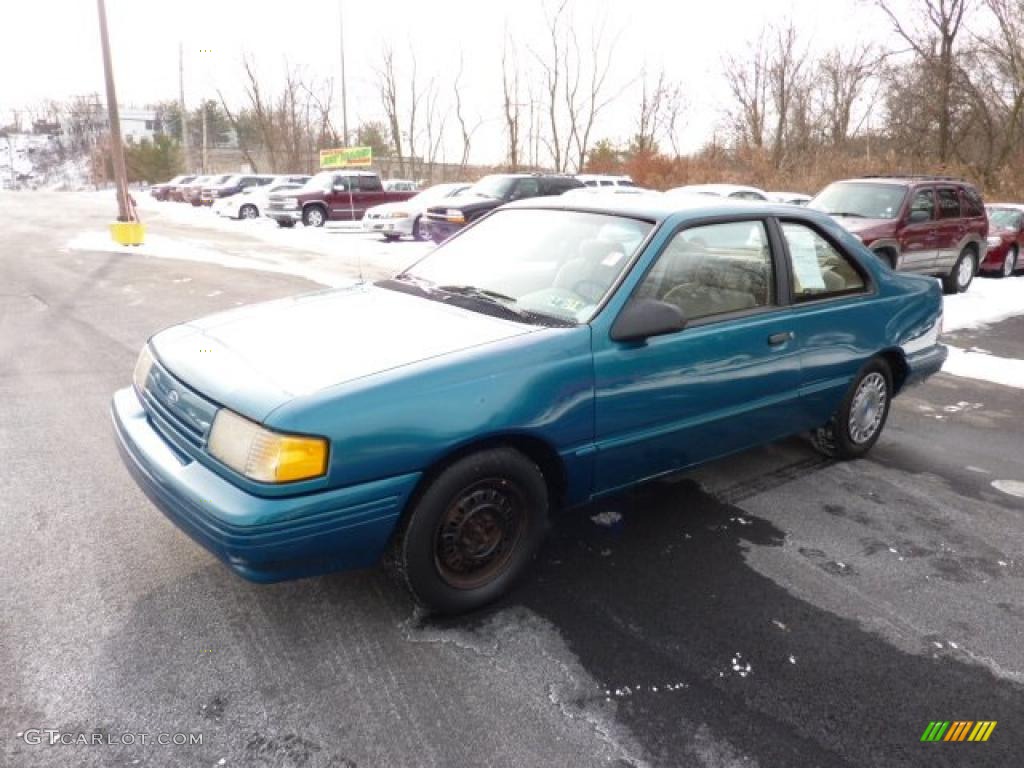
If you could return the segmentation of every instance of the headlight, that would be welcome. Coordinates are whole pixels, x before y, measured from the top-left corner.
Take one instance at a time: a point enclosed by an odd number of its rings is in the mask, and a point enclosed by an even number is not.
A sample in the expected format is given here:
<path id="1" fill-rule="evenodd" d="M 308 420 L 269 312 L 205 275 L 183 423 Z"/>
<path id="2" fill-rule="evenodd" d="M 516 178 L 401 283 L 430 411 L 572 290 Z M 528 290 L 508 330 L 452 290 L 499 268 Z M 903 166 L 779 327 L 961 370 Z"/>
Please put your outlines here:
<path id="1" fill-rule="evenodd" d="M 319 477 L 326 473 L 328 448 L 326 439 L 276 433 L 227 409 L 220 409 L 215 416 L 207 446 L 210 454 L 231 468 L 252 480 L 268 483 L 283 483 Z"/>
<path id="2" fill-rule="evenodd" d="M 453 223 L 465 223 L 465 218 L 463 212 L 457 209 L 448 209 L 446 212 L 446 221 Z"/>
<path id="3" fill-rule="evenodd" d="M 991 236 L 987 238 L 987 242 L 989 247 L 998 247 L 1002 242 L 1002 238 L 998 236 Z"/>
<path id="4" fill-rule="evenodd" d="M 396 212 L 387 213 L 383 218 L 393 219 L 408 218 L 409 214 L 406 212 L 400 212 L 396 211 Z"/>
<path id="5" fill-rule="evenodd" d="M 143 392 L 151 369 L 154 362 L 154 358 L 151 352 L 148 344 L 146 344 L 141 351 L 136 363 L 133 374 L 133 382 L 136 389 L 139 393 Z"/>

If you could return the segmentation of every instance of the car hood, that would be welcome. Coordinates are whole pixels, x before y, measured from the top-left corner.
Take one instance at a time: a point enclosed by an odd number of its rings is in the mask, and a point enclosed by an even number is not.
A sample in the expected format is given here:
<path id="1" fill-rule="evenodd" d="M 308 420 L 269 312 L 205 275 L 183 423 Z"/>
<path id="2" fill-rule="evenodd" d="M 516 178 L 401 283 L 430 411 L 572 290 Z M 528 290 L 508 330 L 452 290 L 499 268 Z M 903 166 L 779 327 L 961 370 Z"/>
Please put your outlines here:
<path id="1" fill-rule="evenodd" d="M 448 202 L 440 201 L 435 203 L 429 207 L 429 211 L 442 212 L 450 208 L 465 211 L 476 208 L 491 207 L 496 207 L 506 202 L 496 198 L 465 193 Z"/>
<path id="2" fill-rule="evenodd" d="M 848 231 L 855 234 L 869 233 L 876 236 L 884 236 L 895 228 L 896 221 L 893 219 L 880 219 L 838 216 L 831 217 Z"/>
<path id="3" fill-rule="evenodd" d="M 157 357 L 171 373 L 198 392 L 257 421 L 262 421 L 275 409 L 294 398 L 333 386 L 451 353 L 536 331 L 538 327 L 498 318 L 408 294 L 364 284 L 301 296 L 236 309 L 173 327 L 156 335 L 151 342 Z"/>

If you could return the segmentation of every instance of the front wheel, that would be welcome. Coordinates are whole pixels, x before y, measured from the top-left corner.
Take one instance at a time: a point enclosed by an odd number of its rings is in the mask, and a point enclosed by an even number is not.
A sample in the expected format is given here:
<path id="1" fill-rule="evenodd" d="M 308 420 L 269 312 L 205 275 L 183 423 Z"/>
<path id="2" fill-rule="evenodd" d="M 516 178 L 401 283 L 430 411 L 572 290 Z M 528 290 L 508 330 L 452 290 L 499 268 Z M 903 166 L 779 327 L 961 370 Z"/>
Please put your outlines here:
<path id="1" fill-rule="evenodd" d="M 437 613 L 456 614 L 478 609 L 503 595 L 527 569 L 546 532 L 549 500 L 545 479 L 537 465 L 513 448 L 501 447 L 474 453 L 452 463 L 429 484 L 409 515 L 396 544 L 395 563 L 411 593 L 420 604 Z"/>
<path id="2" fill-rule="evenodd" d="M 944 293 L 953 294 L 965 292 L 971 283 L 977 270 L 977 257 L 972 247 L 968 247 L 963 250 L 950 273 L 942 278 Z"/>
<path id="3" fill-rule="evenodd" d="M 866 454 L 878 440 L 887 419 L 893 390 L 891 369 L 884 360 L 874 359 L 863 368 L 843 400 L 838 410 L 828 424 L 811 432 L 811 443 L 824 455 L 840 459 L 858 458 Z"/>
<path id="4" fill-rule="evenodd" d="M 430 236 L 425 222 L 422 216 L 416 218 L 413 224 L 413 236 L 416 241 L 424 241 L 428 240 Z"/>
<path id="5" fill-rule="evenodd" d="M 1003 262 L 999 275 L 1001 277 L 1012 277 L 1015 271 L 1016 271 L 1018 254 L 1016 246 L 1011 246 L 1008 250 Z"/>
<path id="6" fill-rule="evenodd" d="M 239 217 L 243 219 L 254 219 L 258 217 L 259 213 L 257 207 L 251 204 L 244 204 L 239 211 Z"/>
<path id="7" fill-rule="evenodd" d="M 326 221 L 326 217 L 323 209 L 318 206 L 312 206 L 303 211 L 303 223 L 308 227 L 322 227 Z"/>

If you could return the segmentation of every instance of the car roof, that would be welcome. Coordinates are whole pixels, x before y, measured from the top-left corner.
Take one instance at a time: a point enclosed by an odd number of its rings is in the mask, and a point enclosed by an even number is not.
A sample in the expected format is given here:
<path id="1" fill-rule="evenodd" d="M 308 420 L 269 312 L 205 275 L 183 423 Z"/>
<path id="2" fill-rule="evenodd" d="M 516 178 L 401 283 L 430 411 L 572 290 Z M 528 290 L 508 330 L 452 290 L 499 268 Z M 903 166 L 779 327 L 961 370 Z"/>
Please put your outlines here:
<path id="1" fill-rule="evenodd" d="M 687 185 L 667 190 L 670 192 L 686 192 L 720 194 L 724 196 L 739 191 L 750 191 L 765 194 L 764 190 L 753 186 L 722 183 L 710 183 L 706 184 Z"/>
<path id="2" fill-rule="evenodd" d="M 936 177 L 917 177 L 909 176 L 905 177 L 867 176 L 865 177 L 842 179 L 832 183 L 849 183 L 903 186 L 919 184 L 941 184 L 955 186 L 974 187 L 970 183 L 959 179 Z"/>
<path id="3" fill-rule="evenodd" d="M 1024 211 L 1024 204 L 1016 203 L 986 203 L 985 208 L 988 209 L 998 209 L 1000 208 L 1020 211 Z"/>
<path id="4" fill-rule="evenodd" d="M 642 219 L 658 223 L 678 214 L 690 219 L 743 214 L 779 215 L 787 217 L 800 216 L 825 221 L 832 221 L 827 215 L 804 208 L 778 203 L 692 195 L 668 195 L 657 193 L 615 195 L 575 195 L 570 198 L 559 196 L 530 198 L 506 204 L 502 208 L 568 210 L 621 216 Z"/>

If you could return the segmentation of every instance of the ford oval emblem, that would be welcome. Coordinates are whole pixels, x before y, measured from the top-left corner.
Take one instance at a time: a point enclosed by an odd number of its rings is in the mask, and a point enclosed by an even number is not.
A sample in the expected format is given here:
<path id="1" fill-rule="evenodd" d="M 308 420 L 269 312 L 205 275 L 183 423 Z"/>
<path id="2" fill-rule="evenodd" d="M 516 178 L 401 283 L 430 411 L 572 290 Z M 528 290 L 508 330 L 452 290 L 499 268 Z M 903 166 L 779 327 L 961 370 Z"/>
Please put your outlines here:
<path id="1" fill-rule="evenodd" d="M 180 398 L 179 393 L 175 390 L 171 390 L 168 394 L 168 401 L 171 405 L 175 405 L 179 402 Z"/>

